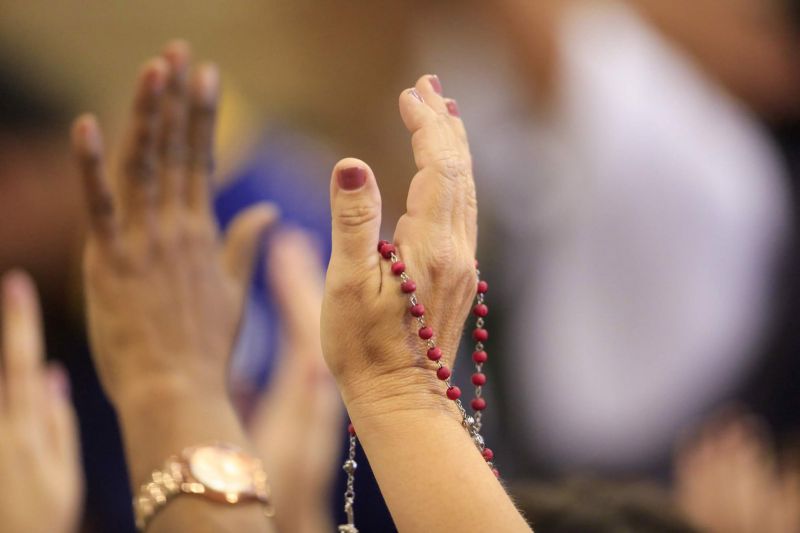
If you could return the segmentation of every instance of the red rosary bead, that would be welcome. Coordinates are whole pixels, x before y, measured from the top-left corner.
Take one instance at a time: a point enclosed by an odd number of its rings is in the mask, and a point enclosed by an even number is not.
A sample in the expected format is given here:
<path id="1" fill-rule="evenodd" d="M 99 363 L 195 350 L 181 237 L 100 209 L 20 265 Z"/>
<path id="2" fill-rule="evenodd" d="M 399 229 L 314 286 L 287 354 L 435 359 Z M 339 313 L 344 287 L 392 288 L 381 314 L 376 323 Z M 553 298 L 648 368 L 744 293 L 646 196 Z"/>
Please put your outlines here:
<path id="1" fill-rule="evenodd" d="M 483 450 L 482 454 L 484 458 L 486 461 L 490 461 L 494 458 L 494 454 L 492 450 L 487 447 Z"/>
<path id="2" fill-rule="evenodd" d="M 442 366 L 442 367 L 438 369 L 436 373 L 438 378 L 439 379 L 443 381 L 448 379 L 451 375 L 451 373 L 450 369 L 446 366 Z"/>
<path id="3" fill-rule="evenodd" d="M 486 384 L 487 379 L 485 374 L 481 373 L 477 372 L 479 373 L 474 373 L 472 376 L 472 381 L 473 385 L 478 386 L 482 386 Z"/>
<path id="4" fill-rule="evenodd" d="M 485 318 L 488 314 L 489 309 L 487 308 L 489 307 L 484 304 L 477 304 L 473 309 L 473 314 L 478 317 Z"/>
<path id="5" fill-rule="evenodd" d="M 488 290 L 488 283 L 482 280 L 478 282 L 477 288 L 477 292 L 481 294 L 485 294 Z"/>
<path id="6" fill-rule="evenodd" d="M 473 361 L 476 363 L 485 363 L 488 359 L 488 355 L 486 351 L 480 350 L 482 351 L 475 351 L 473 354 Z"/>
<path id="7" fill-rule="evenodd" d="M 425 309 L 423 305 L 418 303 L 410 308 L 410 314 L 413 316 L 418 318 L 423 316 L 425 312 Z"/>
<path id="8" fill-rule="evenodd" d="M 498 478 L 500 478 L 500 474 L 499 470 L 495 468 L 496 469 L 492 469 L 493 474 Z"/>
<path id="9" fill-rule="evenodd" d="M 413 280 L 409 280 L 402 283 L 401 284 L 401 289 L 403 293 L 409 294 L 415 292 L 417 287 L 415 282 Z"/>
<path id="10" fill-rule="evenodd" d="M 405 265 L 403 262 L 399 261 L 397 262 L 396 262 L 391 265 L 391 269 L 392 273 L 396 276 L 400 276 L 405 270 Z"/>
<path id="11" fill-rule="evenodd" d="M 356 434 L 354 426 L 352 423 L 349 423 L 348 426 L 348 432 L 351 436 L 355 436 Z"/>
<path id="12" fill-rule="evenodd" d="M 427 357 L 432 361 L 437 361 L 441 359 L 442 355 L 442 351 L 439 347 L 435 346 L 434 346 L 427 351 Z"/>
<path id="13" fill-rule="evenodd" d="M 471 406 L 473 410 L 477 411 L 481 411 L 485 409 L 486 407 L 486 402 L 484 398 L 480 397 L 476 398 L 474 398 L 471 402 Z"/>
<path id="14" fill-rule="evenodd" d="M 473 332 L 473 339 L 477 342 L 486 342 L 489 337 L 488 331 L 483 328 L 476 328 Z"/>
<path id="15" fill-rule="evenodd" d="M 390 259 L 392 254 L 396 251 L 396 247 L 392 244 L 387 242 L 381 245 L 379 249 L 381 256 L 385 259 Z"/>
<path id="16" fill-rule="evenodd" d="M 420 338 L 424 340 L 428 340 L 432 338 L 434 334 L 434 332 L 432 328 L 428 326 L 421 328 L 418 333 Z"/>
<path id="17" fill-rule="evenodd" d="M 387 244 L 390 244 L 389 241 L 385 240 L 379 240 L 377 247 L 378 252 L 380 253 L 383 246 Z"/>
<path id="18" fill-rule="evenodd" d="M 448 399 L 453 400 L 453 401 L 458 399 L 461 395 L 461 390 L 456 386 L 452 386 L 447 389 L 446 395 L 447 394 Z"/>

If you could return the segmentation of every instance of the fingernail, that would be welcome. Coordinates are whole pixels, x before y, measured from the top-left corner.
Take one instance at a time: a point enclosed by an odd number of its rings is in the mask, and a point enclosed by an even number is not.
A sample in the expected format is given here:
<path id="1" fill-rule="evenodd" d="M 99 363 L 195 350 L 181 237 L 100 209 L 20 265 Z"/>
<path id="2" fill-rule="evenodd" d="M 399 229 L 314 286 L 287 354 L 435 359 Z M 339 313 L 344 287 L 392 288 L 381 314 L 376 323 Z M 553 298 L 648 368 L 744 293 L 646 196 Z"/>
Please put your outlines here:
<path id="1" fill-rule="evenodd" d="M 416 89 L 413 88 L 409 90 L 409 94 L 420 102 L 424 103 L 424 99 L 422 97 L 418 92 Z"/>
<path id="2" fill-rule="evenodd" d="M 102 149 L 100 136 L 96 119 L 93 115 L 88 115 L 83 120 L 81 124 L 85 146 L 91 154 L 98 154 Z"/>
<path id="3" fill-rule="evenodd" d="M 154 93 L 160 92 L 164 87 L 169 66 L 165 60 L 159 57 L 151 61 L 147 68 L 146 79 L 147 89 Z"/>
<path id="4" fill-rule="evenodd" d="M 63 398 L 69 398 L 71 395 L 71 385 L 66 370 L 60 362 L 51 362 L 47 368 L 47 381 L 51 394 L 59 396 Z"/>
<path id="5" fill-rule="evenodd" d="M 446 106 L 448 111 L 451 115 L 456 117 L 460 117 L 460 112 L 457 104 L 455 100 L 449 100 L 446 102 Z"/>
<path id="6" fill-rule="evenodd" d="M 168 58 L 173 67 L 180 66 L 184 66 L 188 59 L 190 52 L 190 45 L 185 41 L 179 39 L 171 41 L 167 44 L 164 50 L 164 56 Z"/>
<path id="7" fill-rule="evenodd" d="M 2 280 L 4 296 L 6 298 L 12 303 L 16 304 L 23 300 L 25 291 L 26 280 L 25 275 L 18 271 L 10 271 L 4 275 Z"/>
<path id="8" fill-rule="evenodd" d="M 437 94 L 443 94 L 443 88 L 441 83 L 437 75 L 433 75 L 429 76 L 429 81 L 432 86 L 434 90 Z"/>
<path id="9" fill-rule="evenodd" d="M 365 169 L 361 167 L 349 167 L 339 171 L 337 178 L 338 183 L 341 188 L 345 190 L 356 190 L 360 188 L 365 184 L 367 175 Z"/>
<path id="10" fill-rule="evenodd" d="M 199 96 L 203 103 L 207 105 L 213 105 L 217 98 L 219 82 L 219 72 L 216 66 L 212 64 L 204 66 L 200 73 L 200 79 Z"/>

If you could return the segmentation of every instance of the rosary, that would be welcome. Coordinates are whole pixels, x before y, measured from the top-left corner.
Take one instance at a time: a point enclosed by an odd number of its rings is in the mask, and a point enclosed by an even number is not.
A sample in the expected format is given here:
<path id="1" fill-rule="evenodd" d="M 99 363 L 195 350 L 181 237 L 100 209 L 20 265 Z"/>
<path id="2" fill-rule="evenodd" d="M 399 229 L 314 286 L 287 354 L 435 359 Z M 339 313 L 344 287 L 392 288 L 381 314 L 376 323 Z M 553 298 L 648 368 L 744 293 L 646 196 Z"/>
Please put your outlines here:
<path id="1" fill-rule="evenodd" d="M 493 465 L 494 452 L 487 447 L 480 433 L 482 425 L 482 412 L 486 407 L 486 402 L 482 395 L 482 388 L 487 380 L 482 368 L 488 357 L 483 345 L 488 339 L 488 331 L 484 327 L 484 320 L 488 313 L 488 307 L 484 304 L 485 294 L 488 290 L 488 283 L 480 278 L 480 272 L 476 261 L 476 280 L 477 284 L 476 301 L 472 311 L 476 318 L 475 327 L 472 334 L 475 345 L 472 357 L 475 365 L 475 371 L 471 380 L 475 388 L 475 397 L 469 402 L 474 414 L 469 416 L 460 399 L 462 391 L 451 383 L 451 370 L 441 362 L 443 351 L 435 344 L 433 328 L 426 325 L 424 305 L 418 301 L 416 294 L 416 283 L 407 275 L 405 264 L 398 258 L 396 247 L 387 241 L 381 240 L 378 245 L 378 251 L 384 259 L 391 262 L 391 272 L 401 280 L 400 289 L 409 299 L 409 313 L 417 320 L 419 337 L 425 342 L 427 349 L 426 357 L 436 365 L 436 377 L 446 385 L 446 397 L 454 402 L 460 412 L 463 426 L 495 475 L 499 477 L 499 472 Z M 349 450 L 343 468 L 347 475 L 346 489 L 344 495 L 344 508 L 348 523 L 338 526 L 338 533 L 358 533 L 355 523 L 354 513 L 355 493 L 355 474 L 357 467 L 355 459 L 357 440 L 355 429 L 351 422 L 348 426 L 349 438 Z"/>

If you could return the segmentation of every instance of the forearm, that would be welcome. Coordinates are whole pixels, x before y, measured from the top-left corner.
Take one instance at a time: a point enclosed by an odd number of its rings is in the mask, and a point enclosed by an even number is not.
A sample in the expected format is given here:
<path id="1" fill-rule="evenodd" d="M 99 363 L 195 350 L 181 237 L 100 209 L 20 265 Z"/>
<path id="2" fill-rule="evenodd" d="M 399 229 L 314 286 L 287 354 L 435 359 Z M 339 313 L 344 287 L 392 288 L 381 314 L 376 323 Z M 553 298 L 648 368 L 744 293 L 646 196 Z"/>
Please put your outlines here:
<path id="1" fill-rule="evenodd" d="M 251 447 L 234 411 L 224 392 L 214 393 L 199 389 L 187 390 L 166 386 L 161 390 L 150 390 L 146 396 L 126 399 L 119 404 L 118 411 L 124 439 L 132 487 L 135 495 L 154 469 L 160 468 L 169 457 L 178 454 L 187 447 L 218 442 L 230 443 L 249 451 Z M 211 532 L 231 531 L 270 532 L 274 530 L 261 505 L 257 503 L 232 506 L 212 502 L 204 498 L 189 496 L 179 496 L 163 508 L 153 519 L 148 533 Z"/>
<path id="2" fill-rule="evenodd" d="M 456 411 L 431 399 L 428 392 L 421 392 L 418 402 L 408 398 L 396 399 L 397 405 L 394 409 L 388 407 L 389 399 L 377 402 L 344 396 L 350 416 L 396 525 L 402 532 L 497 531 L 531 531 L 528 526 L 462 426 Z M 403 409 L 401 405 L 416 405 L 416 408 Z"/>

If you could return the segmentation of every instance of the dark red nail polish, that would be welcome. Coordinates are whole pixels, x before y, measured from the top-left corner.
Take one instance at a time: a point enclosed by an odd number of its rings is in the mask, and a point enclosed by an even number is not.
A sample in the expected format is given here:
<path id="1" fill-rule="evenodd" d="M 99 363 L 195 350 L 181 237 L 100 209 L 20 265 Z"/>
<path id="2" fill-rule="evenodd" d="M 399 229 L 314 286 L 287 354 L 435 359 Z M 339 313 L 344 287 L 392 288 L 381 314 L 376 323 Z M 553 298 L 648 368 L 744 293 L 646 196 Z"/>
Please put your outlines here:
<path id="1" fill-rule="evenodd" d="M 443 88 L 438 76 L 434 75 L 429 76 L 429 80 L 434 90 L 437 94 L 443 94 Z"/>
<path id="2" fill-rule="evenodd" d="M 337 178 L 338 183 L 341 188 L 345 190 L 356 190 L 360 188 L 365 184 L 367 175 L 365 169 L 361 167 L 348 167 L 350 168 L 345 168 L 339 171 Z"/>
<path id="3" fill-rule="evenodd" d="M 446 106 L 448 111 L 451 115 L 456 117 L 460 117 L 460 112 L 457 103 L 453 100 L 449 100 L 446 102 Z"/>

